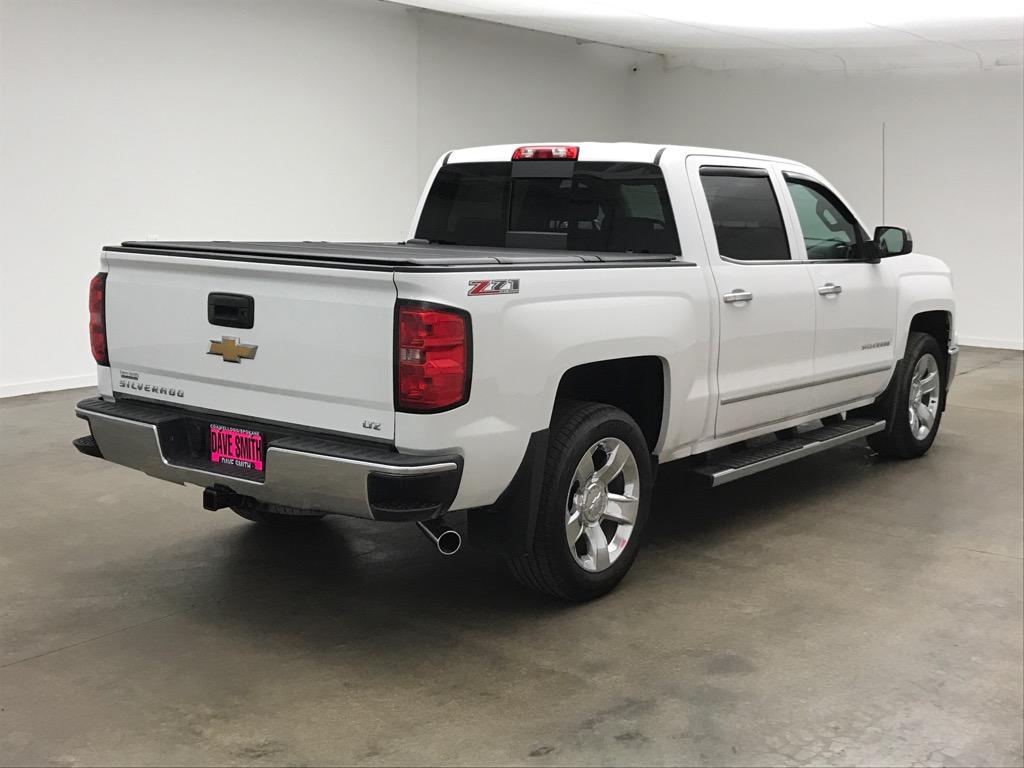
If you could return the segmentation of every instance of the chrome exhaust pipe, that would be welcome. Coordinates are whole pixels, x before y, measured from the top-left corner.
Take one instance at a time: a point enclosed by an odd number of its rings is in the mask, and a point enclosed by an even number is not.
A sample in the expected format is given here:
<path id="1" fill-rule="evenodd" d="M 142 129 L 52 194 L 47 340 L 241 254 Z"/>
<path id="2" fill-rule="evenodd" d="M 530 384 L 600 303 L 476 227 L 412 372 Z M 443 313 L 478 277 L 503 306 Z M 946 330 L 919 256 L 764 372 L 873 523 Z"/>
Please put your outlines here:
<path id="1" fill-rule="evenodd" d="M 456 554 L 462 546 L 462 538 L 459 533 L 446 525 L 441 520 L 436 519 L 415 523 L 419 528 L 436 546 L 441 555 L 450 556 Z"/>

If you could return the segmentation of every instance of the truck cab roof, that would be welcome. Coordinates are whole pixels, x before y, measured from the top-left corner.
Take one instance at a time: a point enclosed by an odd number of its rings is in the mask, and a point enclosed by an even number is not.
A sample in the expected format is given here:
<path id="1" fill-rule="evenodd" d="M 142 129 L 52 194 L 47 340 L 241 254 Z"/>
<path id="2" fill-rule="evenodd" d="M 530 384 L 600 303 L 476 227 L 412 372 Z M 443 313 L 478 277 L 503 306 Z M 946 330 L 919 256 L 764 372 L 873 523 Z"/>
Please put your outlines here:
<path id="1" fill-rule="evenodd" d="M 684 155 L 706 155 L 748 159 L 764 162 L 782 162 L 800 165 L 793 161 L 783 158 L 731 150 L 673 144 L 626 142 L 547 141 L 541 142 L 524 142 L 516 144 L 499 144 L 453 149 L 443 157 L 442 163 L 508 162 L 517 148 L 523 146 L 561 146 L 578 147 L 578 160 L 596 162 L 623 162 L 656 163 L 666 149 L 680 150 Z"/>

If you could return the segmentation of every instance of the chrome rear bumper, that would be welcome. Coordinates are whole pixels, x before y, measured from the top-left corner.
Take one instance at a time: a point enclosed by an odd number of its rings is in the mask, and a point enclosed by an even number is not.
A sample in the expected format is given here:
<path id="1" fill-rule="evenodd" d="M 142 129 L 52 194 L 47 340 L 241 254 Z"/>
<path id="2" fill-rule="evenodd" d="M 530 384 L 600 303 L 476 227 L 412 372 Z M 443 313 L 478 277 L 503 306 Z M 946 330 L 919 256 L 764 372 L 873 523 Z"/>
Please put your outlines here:
<path id="1" fill-rule="evenodd" d="M 401 454 L 377 444 L 307 434 L 278 427 L 268 436 L 263 475 L 218 472 L 202 457 L 182 451 L 181 422 L 187 419 L 200 419 L 198 415 L 150 404 L 112 402 L 95 398 L 78 403 L 75 414 L 88 421 L 94 442 L 87 451 L 76 441 L 79 450 L 171 482 L 206 487 L 217 486 L 249 498 L 303 510 L 385 520 L 426 520 L 445 513 L 458 490 L 462 467 L 461 456 L 424 457 Z M 231 417 L 214 416 L 215 422 L 234 421 Z"/>

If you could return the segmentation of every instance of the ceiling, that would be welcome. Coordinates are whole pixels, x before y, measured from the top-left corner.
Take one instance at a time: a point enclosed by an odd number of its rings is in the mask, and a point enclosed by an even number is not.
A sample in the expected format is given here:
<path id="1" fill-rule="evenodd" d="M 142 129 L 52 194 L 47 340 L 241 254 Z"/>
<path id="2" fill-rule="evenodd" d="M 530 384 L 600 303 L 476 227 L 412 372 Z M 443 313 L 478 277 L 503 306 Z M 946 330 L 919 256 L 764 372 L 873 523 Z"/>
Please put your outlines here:
<path id="1" fill-rule="evenodd" d="M 575 38 L 582 42 L 597 42 L 665 56 L 667 67 L 690 66 L 720 70 L 743 69 L 777 69 L 867 71 L 933 68 L 983 68 L 1021 65 L 1024 60 L 1024 0 L 859 0 L 796 0 L 776 4 L 759 0 L 494 0 L 396 0 L 405 5 Z"/>

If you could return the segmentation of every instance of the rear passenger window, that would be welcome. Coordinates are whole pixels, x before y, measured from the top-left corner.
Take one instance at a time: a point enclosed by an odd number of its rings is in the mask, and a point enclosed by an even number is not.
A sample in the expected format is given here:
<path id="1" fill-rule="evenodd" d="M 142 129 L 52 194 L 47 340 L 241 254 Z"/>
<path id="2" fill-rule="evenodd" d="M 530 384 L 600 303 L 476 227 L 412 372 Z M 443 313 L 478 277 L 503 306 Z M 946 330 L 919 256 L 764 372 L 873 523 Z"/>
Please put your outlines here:
<path id="1" fill-rule="evenodd" d="M 714 227 L 719 253 L 726 258 L 742 261 L 774 261 L 791 259 L 789 245 L 778 202 L 766 171 L 725 167 L 703 167 L 700 172 Z"/>

